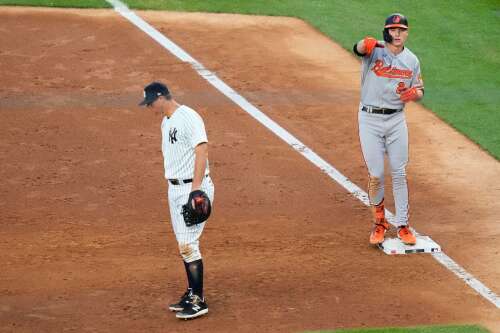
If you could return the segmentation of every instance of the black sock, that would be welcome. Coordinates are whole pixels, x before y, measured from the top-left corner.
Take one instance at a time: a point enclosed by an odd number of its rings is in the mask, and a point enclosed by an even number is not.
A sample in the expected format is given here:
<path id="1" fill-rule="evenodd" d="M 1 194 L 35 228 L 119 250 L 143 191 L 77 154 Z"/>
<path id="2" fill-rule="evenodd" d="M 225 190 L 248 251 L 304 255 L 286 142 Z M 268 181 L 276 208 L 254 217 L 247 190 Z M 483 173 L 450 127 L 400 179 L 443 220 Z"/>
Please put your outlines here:
<path id="1" fill-rule="evenodd" d="M 189 286 L 192 290 L 193 294 L 197 295 L 203 299 L 203 264 L 202 259 L 201 259 L 188 263 L 184 262 L 188 279 Z"/>
<path id="2" fill-rule="evenodd" d="M 192 288 L 192 283 L 189 271 L 189 264 L 187 262 L 183 261 L 185 267 L 187 279 L 188 281 L 188 289 L 191 289 L 192 291 L 193 286 Z"/>

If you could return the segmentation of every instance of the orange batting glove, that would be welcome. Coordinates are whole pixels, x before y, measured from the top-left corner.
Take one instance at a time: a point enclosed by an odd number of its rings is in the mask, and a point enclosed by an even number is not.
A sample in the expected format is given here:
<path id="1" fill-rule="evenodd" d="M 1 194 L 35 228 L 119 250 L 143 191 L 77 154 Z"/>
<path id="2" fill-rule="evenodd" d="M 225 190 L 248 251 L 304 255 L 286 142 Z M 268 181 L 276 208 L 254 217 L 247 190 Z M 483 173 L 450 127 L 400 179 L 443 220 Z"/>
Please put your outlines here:
<path id="1" fill-rule="evenodd" d="M 409 103 L 408 102 L 417 100 L 419 97 L 416 86 L 415 87 L 404 90 L 400 95 L 400 99 L 405 103 Z"/>
<path id="2" fill-rule="evenodd" d="M 383 45 L 379 44 L 377 40 L 375 38 L 368 36 L 366 37 L 365 37 L 363 41 L 364 43 L 366 54 L 366 55 L 370 56 L 373 51 L 374 48 L 377 47 L 383 47 Z"/>

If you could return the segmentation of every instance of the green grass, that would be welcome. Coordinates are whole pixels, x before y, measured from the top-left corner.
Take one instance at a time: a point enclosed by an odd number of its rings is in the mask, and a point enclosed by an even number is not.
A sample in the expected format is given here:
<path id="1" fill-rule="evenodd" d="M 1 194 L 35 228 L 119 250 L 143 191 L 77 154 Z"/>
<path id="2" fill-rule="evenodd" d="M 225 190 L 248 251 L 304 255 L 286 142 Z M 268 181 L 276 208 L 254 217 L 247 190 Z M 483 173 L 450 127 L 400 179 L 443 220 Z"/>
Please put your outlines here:
<path id="1" fill-rule="evenodd" d="M 56 7 L 77 8 L 108 8 L 112 7 L 105 1 L 103 0 L 0 0 L 0 5 L 32 6 Z"/>
<path id="2" fill-rule="evenodd" d="M 426 87 L 426 94 L 422 103 L 451 125 L 477 143 L 500 161 L 500 44 L 497 39 L 500 32 L 500 2 L 496 0 L 391 0 L 370 1 L 364 0 L 183 0 L 125 0 L 131 8 L 234 13 L 287 16 L 297 17 L 303 19 L 350 50 L 354 42 L 369 34 L 381 38 L 381 28 L 386 16 L 393 12 L 401 12 L 408 16 L 410 27 L 408 46 L 420 58 Z M 105 0 L 0 0 L 0 4 L 26 4 L 72 7 L 107 7 Z"/>
<path id="3" fill-rule="evenodd" d="M 362 329 L 344 329 L 329 331 L 310 331 L 304 333 L 488 333 L 489 331 L 481 327 L 477 326 L 421 326 L 423 327 L 401 328 L 394 328 Z"/>

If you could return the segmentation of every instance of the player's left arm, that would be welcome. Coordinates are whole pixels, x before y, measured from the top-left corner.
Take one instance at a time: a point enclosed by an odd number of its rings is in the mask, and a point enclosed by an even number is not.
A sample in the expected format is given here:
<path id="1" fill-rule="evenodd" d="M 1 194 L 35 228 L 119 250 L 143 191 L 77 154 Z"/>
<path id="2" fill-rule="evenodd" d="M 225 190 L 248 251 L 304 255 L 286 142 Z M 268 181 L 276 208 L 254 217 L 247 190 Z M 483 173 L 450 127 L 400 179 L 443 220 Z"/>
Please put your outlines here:
<path id="1" fill-rule="evenodd" d="M 423 81 L 419 62 L 417 62 L 415 71 L 411 86 L 416 88 L 418 96 L 417 100 L 423 98 L 424 94 L 424 83 Z"/>
<path id="2" fill-rule="evenodd" d="M 414 71 L 413 77 L 409 88 L 403 91 L 400 95 L 401 100 L 405 103 L 412 101 L 417 101 L 423 98 L 424 94 L 424 86 L 423 81 L 420 69 L 420 65 L 417 61 L 416 67 Z"/>
<path id="3" fill-rule="evenodd" d="M 194 152 L 195 156 L 194 169 L 194 173 L 191 191 L 199 190 L 202 182 L 205 176 L 205 172 L 207 163 L 208 155 L 208 142 L 202 142 L 195 147 Z"/>
<path id="4" fill-rule="evenodd" d="M 202 118 L 196 113 L 192 113 L 190 116 L 190 122 L 188 126 L 191 134 L 191 146 L 193 147 L 195 156 L 193 178 L 192 186 L 191 191 L 199 190 L 204 179 L 207 166 L 208 156 L 208 141 L 204 123 Z"/>

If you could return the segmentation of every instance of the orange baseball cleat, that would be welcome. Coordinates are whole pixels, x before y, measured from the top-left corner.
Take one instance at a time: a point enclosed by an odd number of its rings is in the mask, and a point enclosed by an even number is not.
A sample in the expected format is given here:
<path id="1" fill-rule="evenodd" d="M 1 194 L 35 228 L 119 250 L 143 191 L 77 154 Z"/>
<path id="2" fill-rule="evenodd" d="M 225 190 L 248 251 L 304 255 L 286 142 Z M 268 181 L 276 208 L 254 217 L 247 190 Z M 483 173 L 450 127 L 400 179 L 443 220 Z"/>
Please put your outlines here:
<path id="1" fill-rule="evenodd" d="M 406 225 L 398 228 L 398 230 L 397 234 L 399 239 L 404 243 L 408 245 L 415 245 L 416 243 L 416 238 L 414 234 L 412 232 L 408 225 Z"/>
<path id="2" fill-rule="evenodd" d="M 376 245 L 382 243 L 384 240 L 386 231 L 389 229 L 389 225 L 385 219 L 381 221 L 377 221 L 374 226 L 370 235 L 370 240 L 369 238 L 370 244 Z"/>

